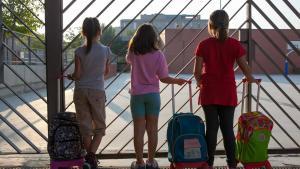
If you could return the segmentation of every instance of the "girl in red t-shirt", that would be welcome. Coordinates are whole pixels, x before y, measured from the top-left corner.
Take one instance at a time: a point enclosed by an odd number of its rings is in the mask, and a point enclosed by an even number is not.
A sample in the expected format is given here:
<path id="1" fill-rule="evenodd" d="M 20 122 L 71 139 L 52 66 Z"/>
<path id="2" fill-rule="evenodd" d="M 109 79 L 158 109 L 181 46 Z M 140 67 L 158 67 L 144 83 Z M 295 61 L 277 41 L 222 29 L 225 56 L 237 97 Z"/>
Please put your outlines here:
<path id="1" fill-rule="evenodd" d="M 247 64 L 245 57 L 245 51 L 241 45 L 240 42 L 235 39 L 228 37 L 228 32 L 229 18 L 227 13 L 223 10 L 215 10 L 210 16 L 208 24 L 208 31 L 211 37 L 200 42 L 195 52 L 196 58 L 194 66 L 194 75 L 197 82 L 197 86 L 200 87 L 199 103 L 203 106 L 206 122 L 207 129 L 206 130 L 206 137 L 209 160 L 208 159 L 209 168 L 212 168 L 214 160 L 214 155 L 216 147 L 218 128 L 220 126 L 224 141 L 224 145 L 227 157 L 227 163 L 230 168 L 236 168 L 237 163 L 235 159 L 235 138 L 233 130 L 233 120 L 235 107 L 237 104 L 237 95 L 234 71 L 234 64 L 236 61 L 249 82 L 256 82 L 256 81 L 251 74 L 251 71 Z"/>

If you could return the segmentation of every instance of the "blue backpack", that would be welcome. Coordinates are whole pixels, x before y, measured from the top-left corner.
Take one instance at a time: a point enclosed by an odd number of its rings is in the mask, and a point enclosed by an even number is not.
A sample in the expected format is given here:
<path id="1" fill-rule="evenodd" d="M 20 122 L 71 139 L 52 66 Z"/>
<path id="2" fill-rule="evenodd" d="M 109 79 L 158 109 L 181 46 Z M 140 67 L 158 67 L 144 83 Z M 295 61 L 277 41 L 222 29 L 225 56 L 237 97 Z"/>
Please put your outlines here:
<path id="1" fill-rule="evenodd" d="M 200 117 L 195 115 L 192 113 L 180 113 L 178 114 L 173 114 L 173 116 L 168 124 L 167 132 L 168 150 L 168 158 L 170 162 L 204 162 L 208 160 L 207 149 L 205 138 L 205 126 L 203 121 Z"/>

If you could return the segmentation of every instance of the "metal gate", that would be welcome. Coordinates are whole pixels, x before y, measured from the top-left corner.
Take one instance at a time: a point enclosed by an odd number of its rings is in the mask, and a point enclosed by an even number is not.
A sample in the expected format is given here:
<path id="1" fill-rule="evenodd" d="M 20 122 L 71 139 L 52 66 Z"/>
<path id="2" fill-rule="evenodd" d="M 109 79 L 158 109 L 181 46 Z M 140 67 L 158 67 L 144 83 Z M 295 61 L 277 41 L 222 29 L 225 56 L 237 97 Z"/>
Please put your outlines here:
<path id="1" fill-rule="evenodd" d="M 263 79 L 259 109 L 261 111 L 272 119 L 275 125 L 268 153 L 300 153 L 299 103 L 300 95 L 300 78 L 299 74 L 300 52 L 296 41 L 300 41 L 299 22 L 299 2 L 284 0 L 277 1 L 271 0 L 175 0 L 149 0 L 145 1 L 137 0 L 104 0 L 99 1 L 67 0 L 61 1 L 45 0 L 45 2 L 38 0 L 41 6 L 45 6 L 45 19 L 38 19 L 45 27 L 45 38 L 32 31 L 30 37 L 36 39 L 44 48 L 45 57 L 41 57 L 30 45 L 29 39 L 24 43 L 24 38 L 16 33 L 9 27 L 2 22 L 1 37 L 1 60 L 7 57 L 7 53 L 12 54 L 22 64 L 14 65 L 9 62 L 3 61 L 3 70 L 9 70 L 12 75 L 8 77 L 4 73 L 3 89 L 7 90 L 9 94 L 4 96 L 0 95 L 1 107 L 0 122 L 0 154 L 13 153 L 46 153 L 47 133 L 47 126 L 54 114 L 60 111 L 75 111 L 72 99 L 73 82 L 58 77 L 73 71 L 73 52 L 81 37 L 78 29 L 67 41 L 66 37 L 71 30 L 87 16 L 99 17 L 100 22 L 106 19 L 106 23 L 103 27 L 103 34 L 113 30 L 112 36 L 103 43 L 111 47 L 122 42 L 126 44 L 129 38 L 123 35 L 129 34 L 141 14 L 152 13 L 143 21 L 152 23 L 157 26 L 161 36 L 166 38 L 164 52 L 171 50 L 176 51 L 171 57 L 167 56 L 169 68 L 175 65 L 174 76 L 192 79 L 192 74 L 182 74 L 191 69 L 194 59 L 192 51 L 200 40 L 206 35 L 207 29 L 206 24 L 193 31 L 192 37 L 183 42 L 183 38 L 191 29 L 196 20 L 201 22 L 200 14 L 207 17 L 213 10 L 223 8 L 229 13 L 231 22 L 235 25 L 230 31 L 230 36 L 240 39 L 245 46 L 249 63 L 253 70 L 257 72 L 256 76 Z M 130 82 L 128 70 L 128 65 L 124 64 L 124 51 L 127 52 L 124 44 L 112 51 L 116 54 L 112 60 L 113 65 L 118 67 L 116 74 L 108 79 L 105 87 L 108 99 L 106 103 L 107 117 L 107 134 L 103 139 L 99 149 L 99 157 L 104 158 L 125 158 L 134 157 L 132 120 L 130 115 L 128 90 Z M 161 92 L 162 102 L 159 125 L 159 139 L 157 151 L 158 156 L 167 157 L 167 148 L 165 139 L 167 122 L 171 116 L 171 101 L 170 86 L 161 84 Z M 241 80 L 242 76 L 238 75 L 237 80 L 239 97 L 240 101 L 236 111 L 241 112 L 240 100 L 245 99 L 247 112 L 253 109 L 256 103 L 256 87 L 248 85 L 246 97 L 242 98 L 241 93 Z M 176 88 L 176 108 L 177 112 L 184 112 L 188 110 L 187 86 Z M 31 59 L 35 58 L 41 67 L 37 68 L 35 64 L 30 63 L 5 40 L 7 36 L 12 37 L 24 46 Z M 17 66 L 21 66 L 31 73 L 27 76 L 35 76 L 39 83 L 47 86 L 37 86 L 20 73 Z M 22 81 L 22 86 L 26 86 L 26 92 L 21 93 L 9 83 L 13 75 Z M 13 9 L 3 0 L 0 9 L 9 11 L 22 24 L 27 25 L 15 13 Z M 157 24 L 163 14 L 171 10 L 176 15 L 172 15 L 163 23 Z M 121 18 L 127 18 L 116 31 L 111 27 Z M 220 135 L 217 150 L 217 154 L 224 154 Z M 198 91 L 193 86 L 193 102 L 196 106 Z M 203 118 L 203 111 L 200 105 L 193 112 Z M 179 18 L 185 13 L 189 13 L 185 21 L 179 24 Z M 166 35 L 170 28 L 174 30 L 175 34 Z M 277 71 L 276 75 L 269 74 L 270 69 Z M 174 44 L 184 44 L 174 50 Z M 294 71 L 293 75 L 289 74 L 286 70 Z M 239 115 L 237 112 L 235 122 Z M 284 47 L 289 46 L 289 51 Z M 272 29 L 272 33 L 266 29 Z M 41 71 L 42 66 L 45 71 Z"/>

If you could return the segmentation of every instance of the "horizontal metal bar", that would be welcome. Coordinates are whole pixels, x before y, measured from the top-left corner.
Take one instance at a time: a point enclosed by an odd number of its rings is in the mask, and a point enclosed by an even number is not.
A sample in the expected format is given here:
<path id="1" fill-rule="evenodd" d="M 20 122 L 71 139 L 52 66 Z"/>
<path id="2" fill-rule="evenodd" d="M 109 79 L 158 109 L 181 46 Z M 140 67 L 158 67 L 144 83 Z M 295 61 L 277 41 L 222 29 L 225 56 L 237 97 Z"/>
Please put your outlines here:
<path id="1" fill-rule="evenodd" d="M 45 25 L 45 24 L 33 11 L 26 5 L 20 0 L 17 1 L 24 7 L 37 19 L 38 19 L 38 20 L 41 24 Z"/>
<path id="2" fill-rule="evenodd" d="M 27 67 L 39 80 L 45 84 L 46 84 L 46 81 L 39 76 L 34 70 L 21 59 L 15 52 L 16 51 L 14 51 L 8 47 L 8 45 L 4 42 L 2 43 L 4 47 L 10 51 L 10 53 L 11 53 L 19 60 L 23 63 L 23 65 Z"/>
<path id="3" fill-rule="evenodd" d="M 271 24 L 276 32 L 280 34 L 280 35 L 290 46 L 299 56 L 300 54 L 300 52 L 298 48 L 297 49 L 293 43 L 291 43 L 291 42 L 282 32 L 274 23 L 261 9 L 254 1 L 251 1 L 253 6 L 256 8 L 256 9 L 264 18 L 265 19 L 267 20 L 269 24 Z"/>
<path id="4" fill-rule="evenodd" d="M 130 152 L 117 154 L 113 152 L 109 153 L 101 154 L 96 154 L 96 157 L 100 159 L 123 159 L 134 158 L 136 157 L 136 153 L 134 152 Z M 288 149 L 268 149 L 268 154 L 298 154 L 300 153 L 300 149 L 298 148 L 290 148 Z M 164 158 L 168 157 L 168 152 L 164 151 L 165 152 L 158 152 L 155 154 L 157 158 Z M 216 150 L 215 153 L 215 155 L 225 155 L 225 150 Z M 143 153 L 143 157 L 146 158 L 148 157 L 148 153 Z"/>
<path id="5" fill-rule="evenodd" d="M 13 125 L 6 119 L 0 114 L 0 119 L 14 131 L 18 135 L 27 143 L 38 153 L 42 152 L 26 137 Z"/>
<path id="6" fill-rule="evenodd" d="M 16 33 L 9 28 L 8 27 L 4 22 L 3 25 L 6 29 L 5 30 L 9 31 L 14 37 L 18 39 L 18 41 L 22 43 L 31 53 L 34 53 L 32 54 L 36 56 L 35 57 L 45 65 L 46 64 L 45 61 L 44 61 L 30 48 L 22 39 L 18 37 Z"/>
<path id="7" fill-rule="evenodd" d="M 275 62 L 273 58 L 272 60 L 272 57 L 265 51 L 266 50 L 262 48 L 264 47 L 261 47 L 255 40 L 253 41 L 255 46 L 259 48 L 259 49 L 275 67 L 276 69 L 280 71 L 281 75 L 284 76 L 287 81 L 293 86 L 295 90 L 297 90 L 298 93 L 300 93 L 300 90 L 297 86 L 289 77 L 289 75 L 288 77 Z"/>
<path id="8" fill-rule="evenodd" d="M 29 27 L 17 14 L 12 10 L 4 3 L 2 3 L 3 6 L 7 9 L 8 9 L 11 14 L 13 14 L 14 17 L 26 27 L 26 29 L 30 31 L 44 46 L 45 44 L 45 43 L 34 31 L 29 28 Z"/>
<path id="9" fill-rule="evenodd" d="M 35 112 L 35 114 L 36 114 L 43 120 L 47 123 L 48 123 L 48 120 L 41 114 L 29 103 L 17 93 L 9 86 L 4 82 L 3 83 L 7 89 L 8 89 L 16 96 L 28 106 L 31 110 Z"/>
<path id="10" fill-rule="evenodd" d="M 276 51 L 277 49 L 277 53 L 278 52 L 282 55 L 278 55 L 281 57 L 287 59 L 287 60 L 293 67 L 297 67 L 295 63 L 288 57 L 285 57 L 286 54 L 282 51 L 278 45 L 273 42 L 273 41 L 259 25 L 258 25 L 256 21 L 252 19 L 251 21 L 257 29 L 268 41 L 273 46 Z"/>
<path id="11" fill-rule="evenodd" d="M 23 152 L 9 139 L 9 138 L 2 133 L 2 131 L 0 131 L 0 135 L 12 148 L 13 146 L 13 148 L 16 152 L 20 154 L 21 153 Z"/>
<path id="12" fill-rule="evenodd" d="M 71 21 L 72 22 L 68 22 L 70 23 L 63 29 L 63 33 L 78 19 L 89 7 L 97 0 L 93 0 L 91 1 L 90 1 L 88 5 L 84 6 L 86 7 L 80 11 Z"/>
<path id="13" fill-rule="evenodd" d="M 47 137 L 32 124 L 31 123 L 31 122 L 27 120 L 24 116 L 9 103 L 3 98 L 0 95 L 0 100 L 8 107 L 20 118 L 32 129 L 38 134 L 46 141 L 48 141 Z"/>
<path id="14" fill-rule="evenodd" d="M 62 12 L 64 13 L 65 12 L 76 2 L 76 0 L 72 0 L 67 6 L 66 5 Z"/>
<path id="15" fill-rule="evenodd" d="M 23 79 L 22 78 L 19 74 L 14 71 L 16 70 L 14 70 L 6 63 L 3 64 L 10 69 L 12 73 L 13 72 L 27 87 L 29 87 L 38 97 L 39 95 L 40 100 L 41 99 L 46 103 L 48 102 L 34 89 Z"/>

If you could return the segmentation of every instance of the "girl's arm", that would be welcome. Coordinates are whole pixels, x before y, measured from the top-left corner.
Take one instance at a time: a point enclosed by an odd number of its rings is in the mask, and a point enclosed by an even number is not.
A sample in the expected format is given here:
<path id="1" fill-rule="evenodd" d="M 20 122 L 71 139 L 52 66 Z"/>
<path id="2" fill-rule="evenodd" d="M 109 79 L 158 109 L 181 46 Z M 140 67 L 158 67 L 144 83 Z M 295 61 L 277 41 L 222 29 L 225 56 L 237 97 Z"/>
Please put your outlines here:
<path id="1" fill-rule="evenodd" d="M 250 67 L 248 65 L 246 60 L 244 56 L 241 57 L 240 56 L 237 60 L 237 63 L 241 69 L 243 73 L 246 77 L 248 82 L 253 83 L 253 82 L 257 83 L 257 81 L 252 75 L 252 73 Z"/>
<path id="2" fill-rule="evenodd" d="M 75 81 L 80 79 L 81 71 L 80 60 L 78 56 L 75 56 L 75 68 L 73 73 L 68 75 L 68 79 L 72 80 L 76 80 Z"/>
<path id="3" fill-rule="evenodd" d="M 173 84 L 184 85 L 182 84 L 186 83 L 190 81 L 184 79 L 178 78 L 168 77 L 166 77 L 159 80 L 163 83 L 169 84 Z"/>
<path id="4" fill-rule="evenodd" d="M 200 87 L 201 75 L 203 60 L 203 58 L 198 56 L 195 56 L 196 60 L 195 58 L 194 67 L 193 73 L 195 78 L 197 82 L 197 86 Z"/>

